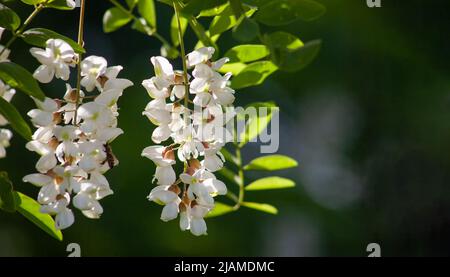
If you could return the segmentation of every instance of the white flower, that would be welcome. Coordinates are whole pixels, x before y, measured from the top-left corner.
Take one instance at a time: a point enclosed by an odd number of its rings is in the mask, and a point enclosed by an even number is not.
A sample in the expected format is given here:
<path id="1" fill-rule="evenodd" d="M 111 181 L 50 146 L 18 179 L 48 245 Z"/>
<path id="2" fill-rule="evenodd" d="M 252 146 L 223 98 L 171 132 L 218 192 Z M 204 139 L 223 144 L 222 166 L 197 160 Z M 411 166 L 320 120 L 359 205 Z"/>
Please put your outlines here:
<path id="1" fill-rule="evenodd" d="M 16 91 L 8 86 L 1 80 L 0 81 L 0 97 L 1 97 L 8 102 L 10 102 Z M 0 126 L 3 126 L 7 124 L 8 123 L 6 119 L 1 115 L 0 116 Z"/>
<path id="2" fill-rule="evenodd" d="M 179 205 L 182 200 L 178 197 L 179 189 L 176 185 L 160 185 L 154 188 L 153 188 L 148 197 L 149 200 L 164 205 L 161 215 L 161 220 L 166 222 L 174 219 L 178 216 L 179 210 Z"/>
<path id="3" fill-rule="evenodd" d="M 39 172 L 44 173 L 46 173 L 57 165 L 57 160 L 55 154 L 55 148 L 54 143 L 44 143 L 37 141 L 31 141 L 26 144 L 26 148 L 31 151 L 38 153 L 41 157 L 36 164 L 36 168 Z"/>
<path id="4" fill-rule="evenodd" d="M 59 108 L 58 103 L 54 100 L 49 98 L 45 98 L 43 102 L 36 99 L 35 100 L 38 109 L 34 109 L 28 112 L 28 115 L 35 126 L 40 127 L 54 126 L 54 125 L 59 123 L 58 121 L 59 119 L 56 114 Z"/>
<path id="5" fill-rule="evenodd" d="M 233 112 L 224 112 L 224 106 L 232 105 L 234 98 L 234 92 L 228 85 L 231 74 L 222 75 L 217 72 L 229 59 L 223 58 L 215 62 L 210 61 L 215 51 L 213 47 L 203 47 L 187 55 L 188 68 L 194 67 L 192 74 L 194 78 L 189 85 L 189 94 L 195 95 L 193 101 L 181 101 L 183 97 L 187 97 L 183 74 L 174 70 L 168 60 L 162 57 L 152 57 L 151 61 L 155 69 L 155 76 L 142 82 L 152 100 L 148 103 L 143 113 L 157 128 L 153 131 L 152 140 L 157 144 L 170 139 L 174 141 L 168 146 L 157 145 L 148 147 L 143 150 L 142 156 L 149 158 L 156 164 L 155 178 L 158 186 L 153 189 L 149 196 L 150 200 L 164 205 L 161 218 L 164 222 L 176 218 L 180 213 L 180 229 L 185 230 L 190 230 L 192 234 L 198 236 L 207 234 L 207 228 L 204 218 L 208 212 L 214 208 L 214 196 L 227 194 L 227 189 L 224 183 L 217 179 L 212 172 L 222 169 L 225 160 L 220 151 L 232 135 L 223 127 L 235 114 L 233 108 Z M 178 159 L 184 163 L 184 173 L 180 174 L 177 181 L 174 168 L 175 160 L 174 151 L 177 151 Z M 185 106 L 181 103 L 193 103 L 194 110 L 190 109 L 190 104 Z M 180 182 L 184 183 L 182 190 L 178 185 Z M 189 73 L 187 79 L 188 83 L 190 79 Z M 226 111 L 232 107 L 225 107 Z"/>
<path id="6" fill-rule="evenodd" d="M 60 108 L 58 112 L 64 112 L 64 117 L 63 115 L 64 123 L 68 124 L 74 121 L 75 111 L 75 110 L 77 106 L 76 101 L 77 103 L 77 93 L 76 89 L 72 88 L 70 84 L 66 84 L 66 91 L 63 99 L 66 101 L 66 104 Z M 81 90 L 80 89 L 78 100 L 78 104 L 80 104 L 85 95 L 83 91 Z"/>
<path id="7" fill-rule="evenodd" d="M 217 195 L 223 195 L 227 193 L 227 189 L 224 183 L 216 178 L 213 174 L 203 169 L 199 169 L 192 175 L 183 172 L 180 176 L 180 178 L 184 184 L 190 184 L 187 192 L 188 197 L 192 200 L 196 199 L 203 203 L 206 206 L 213 208 L 214 204 L 214 200 L 213 197 Z"/>
<path id="8" fill-rule="evenodd" d="M 12 133 L 10 130 L 6 129 L 0 129 L 0 158 L 4 158 L 6 155 L 6 150 L 5 148 L 9 147 L 11 138 L 12 138 Z"/>
<path id="9" fill-rule="evenodd" d="M 188 54 L 186 58 L 187 58 L 187 63 L 188 67 L 192 67 L 197 65 L 201 63 L 204 63 L 211 59 L 212 55 L 214 54 L 215 50 L 213 47 L 202 47 Z"/>
<path id="10" fill-rule="evenodd" d="M 204 159 L 201 163 L 201 165 L 211 172 L 214 172 L 221 169 L 222 168 L 225 161 L 225 159 L 223 155 L 220 151 L 224 144 L 222 142 L 218 141 L 217 142 L 211 143 L 204 143 Z"/>
<path id="11" fill-rule="evenodd" d="M 95 219 L 100 217 L 103 212 L 103 209 L 99 202 L 103 198 L 114 193 L 109 187 L 108 182 L 99 182 L 95 178 L 81 183 L 79 193 L 74 197 L 73 202 L 75 207 L 81 210 L 86 217 Z M 103 181 L 103 175 L 96 173 L 98 180 L 98 176 L 101 176 Z"/>
<path id="12" fill-rule="evenodd" d="M 96 102 L 89 102 L 82 105 L 78 108 L 78 121 L 83 120 L 80 126 L 81 130 L 86 133 L 94 133 L 96 129 L 101 129 L 109 127 L 115 127 L 116 123 L 116 120 L 112 111 L 103 105 L 99 104 Z"/>
<path id="13" fill-rule="evenodd" d="M 46 48 L 44 49 L 34 47 L 30 49 L 31 54 L 39 61 L 42 65 L 37 68 L 34 73 L 33 77 L 42 83 L 48 83 L 52 80 L 54 76 L 63 80 L 68 80 L 70 73 L 69 66 L 74 66 L 74 62 L 76 58 L 76 54 L 70 45 L 63 40 L 59 39 L 49 39 L 46 43 Z"/>
<path id="14" fill-rule="evenodd" d="M 175 163 L 174 151 L 169 148 L 164 147 L 160 146 L 151 146 L 144 149 L 141 156 L 151 159 L 157 166 L 155 174 L 155 178 L 158 182 L 159 185 L 172 185 L 176 180 L 176 176 L 175 172 L 172 167 Z"/>
<path id="15" fill-rule="evenodd" d="M 152 57 L 151 60 L 152 65 L 153 63 L 155 73 L 155 77 L 153 81 L 156 88 L 160 89 L 167 88 L 174 83 L 175 74 L 173 70 L 173 68 L 169 61 L 165 58 L 161 56 L 156 56 L 158 57 Z"/>
<path id="16" fill-rule="evenodd" d="M 207 227 L 204 218 L 210 209 L 198 204 L 193 207 L 182 205 L 183 209 L 180 213 L 180 228 L 182 231 L 186 230 L 190 230 L 191 233 L 196 236 L 207 235 Z"/>
<path id="17" fill-rule="evenodd" d="M 73 8 L 72 9 L 76 7 L 76 4 L 75 0 L 66 0 L 66 4 L 69 8 Z"/>
<path id="18" fill-rule="evenodd" d="M 52 215 L 56 215 L 55 220 L 55 227 L 60 230 L 65 229 L 71 226 L 74 222 L 74 216 L 71 210 L 67 207 L 70 202 L 70 196 L 67 192 L 63 194 L 58 194 L 52 198 L 49 202 L 41 206 L 41 212 L 46 213 Z"/>
<path id="19" fill-rule="evenodd" d="M 90 92 L 94 89 L 97 84 L 97 79 L 106 72 L 107 65 L 107 61 L 102 57 L 93 55 L 86 58 L 81 62 L 81 66 L 82 70 L 81 74 L 83 77 L 81 81 L 81 85 L 85 87 L 88 92 Z"/>

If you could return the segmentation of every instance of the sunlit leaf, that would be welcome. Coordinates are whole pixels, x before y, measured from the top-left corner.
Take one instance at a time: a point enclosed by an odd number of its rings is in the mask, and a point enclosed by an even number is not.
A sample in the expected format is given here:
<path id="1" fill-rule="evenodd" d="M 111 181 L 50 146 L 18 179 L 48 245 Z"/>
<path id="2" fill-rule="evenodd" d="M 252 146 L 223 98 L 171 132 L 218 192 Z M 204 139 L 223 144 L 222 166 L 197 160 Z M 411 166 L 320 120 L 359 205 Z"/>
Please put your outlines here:
<path id="1" fill-rule="evenodd" d="M 22 2 L 29 5 L 36 5 L 40 3 L 47 1 L 45 0 L 21 0 L 21 2 Z"/>
<path id="2" fill-rule="evenodd" d="M 234 14 L 230 7 L 228 6 L 222 13 L 216 16 L 215 16 L 210 25 L 209 31 L 211 36 L 222 33 L 232 28 L 237 24 L 238 20 L 234 15 Z M 245 16 L 250 17 L 256 10 L 256 8 L 246 6 L 246 11 Z"/>
<path id="3" fill-rule="evenodd" d="M 136 5 L 138 2 L 138 0 L 126 0 L 127 6 L 131 9 L 133 9 Z"/>
<path id="4" fill-rule="evenodd" d="M 232 79 L 231 86 L 232 88 L 237 89 L 258 85 L 264 82 L 264 80 L 278 69 L 276 65 L 270 61 L 257 61 L 247 66 L 236 76 Z"/>
<path id="5" fill-rule="evenodd" d="M 220 216 L 231 212 L 233 211 L 233 207 L 223 203 L 219 202 L 216 201 L 213 210 L 212 210 L 208 213 L 206 217 L 208 218 Z"/>
<path id="6" fill-rule="evenodd" d="M 44 100 L 45 96 L 43 92 L 40 88 L 37 82 L 29 72 L 21 66 L 11 62 L 2 62 L 0 65 L 0 79 L 2 80 L 10 86 L 19 90 L 23 92 L 40 100 Z"/>
<path id="7" fill-rule="evenodd" d="M 272 0 L 266 4 L 261 7 L 256 15 L 256 19 L 260 22 L 266 25 L 273 26 L 279 26 L 289 24 L 299 19 L 306 21 L 310 21 L 314 20 L 318 18 L 324 14 L 326 10 L 325 6 L 315 1 L 309 0 Z"/>
<path id="8" fill-rule="evenodd" d="M 227 0 L 206 0 L 208 1 L 202 0 L 190 0 L 184 7 L 181 12 L 188 15 L 192 15 L 196 16 L 203 11 L 209 10 L 220 6 L 227 2 Z"/>
<path id="9" fill-rule="evenodd" d="M 67 4 L 67 0 L 51 0 L 44 6 L 48 7 L 61 10 L 73 10 L 74 8 L 69 7 Z"/>
<path id="10" fill-rule="evenodd" d="M 13 10 L 2 4 L 0 4 L 0 27 L 6 28 L 6 29 L 14 31 L 15 30 L 19 27 L 21 22 L 20 18 Z"/>
<path id="11" fill-rule="evenodd" d="M 264 40 L 267 45 L 271 48 L 276 49 L 284 49 L 295 50 L 303 46 L 304 45 L 302 41 L 297 37 L 287 32 L 282 31 L 279 31 L 264 35 Z"/>
<path id="12" fill-rule="evenodd" d="M 218 37 L 214 38 L 210 33 L 205 30 L 203 26 L 199 23 L 197 19 L 191 16 L 188 20 L 190 26 L 198 38 L 201 42 L 201 45 L 197 44 L 195 48 L 197 49 L 198 47 L 207 46 L 211 46 L 215 48 L 216 50 L 214 54 L 217 56 L 219 51 L 218 52 L 218 47 L 215 42 L 216 41 Z"/>
<path id="13" fill-rule="evenodd" d="M 128 14 L 124 11 L 116 7 L 115 7 L 108 9 L 105 13 L 103 17 L 103 29 L 105 33 L 113 32 L 114 31 L 125 25 L 131 21 L 132 17 L 132 16 Z"/>
<path id="14" fill-rule="evenodd" d="M 229 6 L 229 2 L 225 2 L 227 3 L 208 9 L 203 9 L 197 17 L 210 17 L 215 16 L 220 14 Z"/>
<path id="15" fill-rule="evenodd" d="M 61 39 L 68 43 L 74 50 L 75 52 L 80 53 L 85 53 L 85 49 L 78 44 L 78 43 L 67 37 L 50 30 L 42 28 L 35 28 L 25 31 L 21 36 L 24 41 L 31 45 L 46 48 L 46 41 L 49 39 Z"/>
<path id="16" fill-rule="evenodd" d="M 0 114 L 4 116 L 4 117 L 15 131 L 27 140 L 31 140 L 32 133 L 30 128 L 21 115 L 13 105 L 1 97 L 0 98 Z"/>
<path id="17" fill-rule="evenodd" d="M 244 45 L 239 45 L 232 48 L 226 52 L 224 56 L 229 58 L 231 63 L 241 62 L 244 63 L 255 61 L 267 57 L 270 53 L 269 49 L 265 45 L 253 44 L 246 44 Z"/>
<path id="18" fill-rule="evenodd" d="M 156 12 L 155 7 L 154 0 L 139 0 L 138 5 L 138 10 L 142 17 L 145 19 L 149 26 L 155 29 L 157 24 L 156 21 Z"/>
<path id="19" fill-rule="evenodd" d="M 289 179 L 281 177 L 273 176 L 272 177 L 268 177 L 259 179 L 251 183 L 247 186 L 246 185 L 245 190 L 250 191 L 263 190 L 282 189 L 295 187 L 295 182 Z"/>
<path id="20" fill-rule="evenodd" d="M 33 199 L 19 192 L 15 192 L 16 197 L 17 211 L 21 213 L 27 219 L 47 233 L 54 238 L 62 242 L 63 237 L 61 231 L 55 228 L 55 223 L 53 219 L 50 215 L 41 213 L 40 210 L 40 204 Z"/>
<path id="21" fill-rule="evenodd" d="M 13 186 L 6 172 L 2 171 L 1 173 L 0 171 L 0 209 L 1 209 L 8 212 L 15 212 L 16 210 L 16 203 L 15 196 L 13 190 Z"/>
<path id="22" fill-rule="evenodd" d="M 287 156 L 281 155 L 266 155 L 268 156 L 259 157 L 253 160 L 248 164 L 244 167 L 244 170 L 263 170 L 270 171 L 286 169 L 290 168 L 295 167 L 298 165 L 297 161 Z"/>
<path id="23" fill-rule="evenodd" d="M 248 208 L 253 209 L 267 213 L 271 214 L 276 215 L 278 212 L 277 208 L 269 204 L 262 203 L 248 202 L 243 202 L 242 205 Z"/>
<path id="24" fill-rule="evenodd" d="M 241 63 L 228 63 L 224 65 L 219 69 L 219 72 L 224 73 L 231 72 L 233 76 L 235 76 L 239 74 L 243 69 L 247 67 L 247 64 Z"/>
<path id="25" fill-rule="evenodd" d="M 176 16 L 174 15 L 171 20 L 171 26 L 170 30 L 171 38 L 172 41 L 174 46 L 179 46 L 178 23 Z M 180 17 L 180 24 L 183 37 L 188 25 L 188 21 L 185 17 L 181 16 Z"/>

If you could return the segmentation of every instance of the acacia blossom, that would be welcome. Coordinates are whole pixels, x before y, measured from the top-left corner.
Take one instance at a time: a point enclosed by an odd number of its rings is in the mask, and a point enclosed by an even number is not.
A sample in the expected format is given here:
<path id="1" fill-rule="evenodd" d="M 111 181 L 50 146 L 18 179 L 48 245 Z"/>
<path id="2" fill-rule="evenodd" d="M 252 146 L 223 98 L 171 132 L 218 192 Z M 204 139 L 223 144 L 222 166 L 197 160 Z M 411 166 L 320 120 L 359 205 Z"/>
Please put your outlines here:
<path id="1" fill-rule="evenodd" d="M 26 148 L 37 153 L 41 156 L 36 165 L 37 173 L 25 176 L 23 180 L 40 187 L 37 201 L 41 204 L 41 212 L 55 216 L 55 224 L 57 229 L 65 229 L 72 225 L 75 219 L 70 204 L 81 211 L 88 218 L 97 219 L 102 215 L 103 209 L 99 201 L 105 197 L 114 194 L 104 174 L 119 163 L 113 155 L 110 144 L 123 132 L 117 125 L 118 110 L 117 101 L 125 89 L 134 84 L 130 80 L 117 78 L 122 66 L 107 67 L 107 62 L 103 57 L 93 56 L 88 56 L 81 62 L 83 79 L 80 84 L 90 93 L 96 88 L 99 93 L 87 95 L 82 90 L 78 91 L 67 84 L 63 100 L 46 98 L 42 100 L 34 99 L 37 107 L 28 113 L 33 124 L 37 129 L 33 135 L 32 140 L 26 144 Z M 38 81 L 46 82 L 54 78 L 48 74 L 43 74 L 42 71 L 54 72 L 55 76 L 62 79 L 68 79 L 70 71 L 66 74 L 65 67 L 70 65 L 69 56 L 75 57 L 73 49 L 61 42 L 48 40 L 46 49 L 35 49 L 32 53 L 39 53 L 38 60 L 43 64 L 38 69 L 34 76 Z M 53 53 L 62 51 L 63 47 L 66 59 Z M 43 52 L 47 54 L 46 59 L 42 59 Z M 64 74 L 56 73 L 62 69 Z"/>
<path id="2" fill-rule="evenodd" d="M 186 61 L 189 68 L 193 69 L 191 73 L 192 77 L 188 74 L 189 92 L 187 96 L 183 73 L 174 70 L 169 61 L 163 57 L 152 57 L 150 61 L 154 65 L 155 76 L 142 82 L 152 100 L 147 105 L 143 113 L 156 127 L 152 135 L 152 141 L 159 145 L 149 146 L 143 150 L 142 156 L 150 159 L 157 165 L 153 180 L 157 186 L 151 190 L 148 199 L 164 206 L 161 215 L 161 220 L 166 221 L 176 219 L 180 214 L 180 230 L 189 230 L 194 235 L 198 236 L 207 234 L 207 227 L 204 218 L 214 207 L 214 197 L 218 195 L 225 195 L 227 191 L 226 185 L 215 177 L 214 172 L 222 168 L 225 160 L 220 150 L 231 138 L 223 127 L 226 122 L 234 117 L 234 110 L 231 105 L 234 101 L 234 91 L 228 85 L 231 73 L 223 75 L 216 71 L 229 60 L 225 57 L 215 62 L 211 61 L 214 51 L 213 47 L 204 47 L 189 53 L 186 57 Z M 178 174 L 175 170 L 177 161 L 184 163 L 184 171 Z M 187 100 L 193 105 L 184 107 L 183 97 L 194 96 L 193 101 Z M 173 142 L 167 146 L 160 144 L 169 140 Z"/>
<path id="3" fill-rule="evenodd" d="M 9 147 L 12 136 L 12 132 L 8 129 L 4 128 L 0 128 L 0 158 L 6 157 L 6 148 Z M 13 96 L 15 95 L 16 91 L 1 80 L 0 81 L 0 97 L 4 99 L 5 101 L 10 102 Z M 4 49 L 4 46 L 0 45 L 0 52 L 4 52 L 0 56 L 0 63 L 9 61 L 8 58 L 10 52 L 9 49 Z M 0 126 L 4 126 L 9 123 L 0 113 Z M 4 28 L 0 27 L 0 40 L 3 33 Z"/>

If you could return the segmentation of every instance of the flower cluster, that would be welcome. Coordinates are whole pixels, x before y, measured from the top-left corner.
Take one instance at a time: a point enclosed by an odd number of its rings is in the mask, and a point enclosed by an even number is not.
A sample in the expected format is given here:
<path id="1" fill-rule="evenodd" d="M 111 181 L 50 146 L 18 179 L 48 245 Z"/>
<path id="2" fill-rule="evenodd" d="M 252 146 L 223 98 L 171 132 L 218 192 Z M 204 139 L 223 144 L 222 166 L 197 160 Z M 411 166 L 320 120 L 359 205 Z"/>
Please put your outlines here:
<path id="1" fill-rule="evenodd" d="M 55 215 L 56 229 L 63 229 L 72 225 L 74 221 L 74 216 L 69 206 L 70 202 L 88 218 L 99 218 L 104 210 L 98 201 L 113 193 L 104 174 L 118 163 L 112 152 L 110 143 L 123 132 L 117 125 L 118 108 L 117 101 L 125 89 L 133 84 L 130 80 L 117 78 L 118 73 L 122 70 L 121 66 L 107 67 L 107 62 L 103 57 L 95 56 L 90 56 L 81 61 L 81 84 L 87 92 L 92 92 L 96 87 L 99 94 L 85 95 L 84 91 L 79 91 L 66 84 L 66 91 L 63 99 L 54 99 L 46 98 L 42 101 L 35 99 L 37 109 L 30 110 L 28 114 L 32 122 L 37 128 L 26 148 L 37 153 L 41 156 L 36 165 L 37 173 L 25 176 L 24 181 L 31 183 L 41 188 L 38 197 L 38 201 L 41 205 L 41 212 Z M 45 83 L 49 82 L 55 77 L 68 81 L 70 73 L 69 67 L 74 66 L 79 58 L 69 44 L 59 39 L 49 39 L 46 43 L 46 49 L 30 48 L 31 53 L 41 64 L 32 75 L 38 80 Z M 72 194 L 76 195 L 71 199 Z M 93 101 L 83 101 L 89 99 Z"/>
<path id="2" fill-rule="evenodd" d="M 154 180 L 157 184 L 148 197 L 149 200 L 164 205 L 161 216 L 161 220 L 165 221 L 174 220 L 180 213 L 180 229 L 187 230 L 197 236 L 206 234 L 207 230 L 204 218 L 214 207 L 214 196 L 227 194 L 227 189 L 224 183 L 216 178 L 213 172 L 223 168 L 224 158 L 220 151 L 223 146 L 231 139 L 231 134 L 224 129 L 224 124 L 234 116 L 232 104 L 234 100 L 234 90 L 228 87 L 228 82 L 231 76 L 230 72 L 222 76 L 218 71 L 229 59 L 223 58 L 215 62 L 210 61 L 215 49 L 211 47 L 204 47 L 190 53 L 185 57 L 188 68 L 192 69 L 192 79 L 187 72 L 174 71 L 168 60 L 163 57 L 152 57 L 150 62 L 154 65 L 155 76 L 141 82 L 153 100 L 149 102 L 143 113 L 151 122 L 157 126 L 152 135 L 153 142 L 159 144 L 171 139 L 172 143 L 167 146 L 160 145 L 150 146 L 143 150 L 142 155 L 152 160 L 156 165 Z M 176 158 L 184 164 L 184 170 L 178 177 L 174 169 L 177 163 Z M 189 99 L 190 94 L 194 96 L 193 100 Z"/>
<path id="3" fill-rule="evenodd" d="M 9 130 L 4 128 L 0 128 L 0 158 L 4 158 L 6 155 L 6 149 L 10 145 L 10 141 L 12 137 L 12 132 Z M 10 87 L 1 80 L 0 81 L 0 97 L 9 102 L 10 102 L 16 91 Z M 4 49 L 4 45 L 0 45 L 0 59 L 0 63 L 9 61 L 8 58 L 10 52 L 9 49 Z M 4 126 L 8 124 L 8 122 L 0 113 L 0 126 Z M 0 39 L 1 39 L 4 29 L 5 28 L 0 27 Z"/>

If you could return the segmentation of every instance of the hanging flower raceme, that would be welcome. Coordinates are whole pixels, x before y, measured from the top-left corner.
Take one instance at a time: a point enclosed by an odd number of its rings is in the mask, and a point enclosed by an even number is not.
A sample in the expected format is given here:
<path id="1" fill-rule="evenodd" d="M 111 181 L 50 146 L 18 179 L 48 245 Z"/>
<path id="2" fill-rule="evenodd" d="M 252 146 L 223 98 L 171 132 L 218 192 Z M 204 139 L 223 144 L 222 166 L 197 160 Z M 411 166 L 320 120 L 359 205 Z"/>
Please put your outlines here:
<path id="1" fill-rule="evenodd" d="M 31 183 L 41 188 L 38 197 L 38 201 L 41 205 L 41 212 L 55 216 L 56 229 L 64 229 L 74 224 L 74 216 L 72 211 L 69 207 L 71 203 L 87 217 L 97 219 L 103 214 L 103 209 L 99 201 L 113 192 L 104 174 L 119 163 L 112 153 L 110 144 L 123 132 L 117 125 L 118 110 L 117 101 L 125 89 L 133 85 L 131 81 L 117 77 L 123 67 L 119 66 L 107 67 L 107 61 L 102 57 L 90 56 L 81 61 L 82 75 L 81 85 L 91 94 L 85 94 L 82 90 L 78 91 L 67 84 L 63 99 L 54 99 L 46 98 L 42 101 L 35 99 L 37 107 L 28 113 L 32 122 L 37 129 L 33 135 L 32 140 L 26 144 L 26 148 L 37 153 L 41 156 L 36 165 L 37 173 L 25 176 L 23 181 Z M 47 49 L 32 48 L 31 52 L 42 64 L 35 72 L 34 77 L 41 82 L 50 82 L 55 76 L 64 80 L 68 80 L 70 72 L 69 68 L 78 58 L 71 47 L 65 41 L 50 39 L 47 43 Z M 96 88 L 99 93 L 92 92 Z"/>
<path id="2" fill-rule="evenodd" d="M 156 170 L 153 181 L 158 185 L 151 191 L 148 199 L 164 206 L 161 216 L 161 220 L 166 221 L 172 220 L 180 216 L 180 230 L 189 230 L 192 234 L 199 236 L 207 233 L 207 227 L 204 218 L 214 207 L 214 196 L 227 194 L 227 189 L 224 183 L 216 178 L 213 173 L 223 167 L 225 159 L 219 150 L 231 139 L 223 125 L 235 115 L 229 112 L 234 99 L 234 91 L 227 85 L 232 73 L 221 75 L 218 71 L 229 59 L 223 58 L 215 62 L 211 61 L 214 51 L 213 47 L 204 47 L 190 53 L 186 56 L 188 68 L 192 69 L 192 80 L 187 80 L 188 88 L 184 82 L 183 72 L 175 71 L 169 61 L 163 57 L 152 57 L 150 62 L 154 65 L 155 76 L 142 82 L 152 100 L 147 105 L 143 114 L 157 127 L 153 132 L 152 137 L 153 143 L 160 144 L 170 139 L 171 143 L 166 146 L 161 145 L 149 146 L 143 150 L 142 155 L 152 160 L 156 166 Z M 178 174 L 175 170 L 178 161 L 184 164 L 184 171 Z M 192 94 L 193 100 L 189 99 Z"/>
<path id="3" fill-rule="evenodd" d="M 12 136 L 12 132 L 9 130 L 4 128 L 0 128 L 0 158 L 6 157 L 6 148 L 9 147 Z M 0 97 L 4 99 L 5 101 L 10 102 L 16 91 L 1 80 L 0 81 Z M 0 56 L 0 63 L 9 61 L 8 58 L 10 52 L 9 49 L 4 49 L 4 46 L 0 45 L 0 53 L 3 52 Z M 0 113 L 0 126 L 4 126 L 9 123 Z M 5 28 L 0 27 L 0 39 L 1 39 L 4 29 Z"/>

